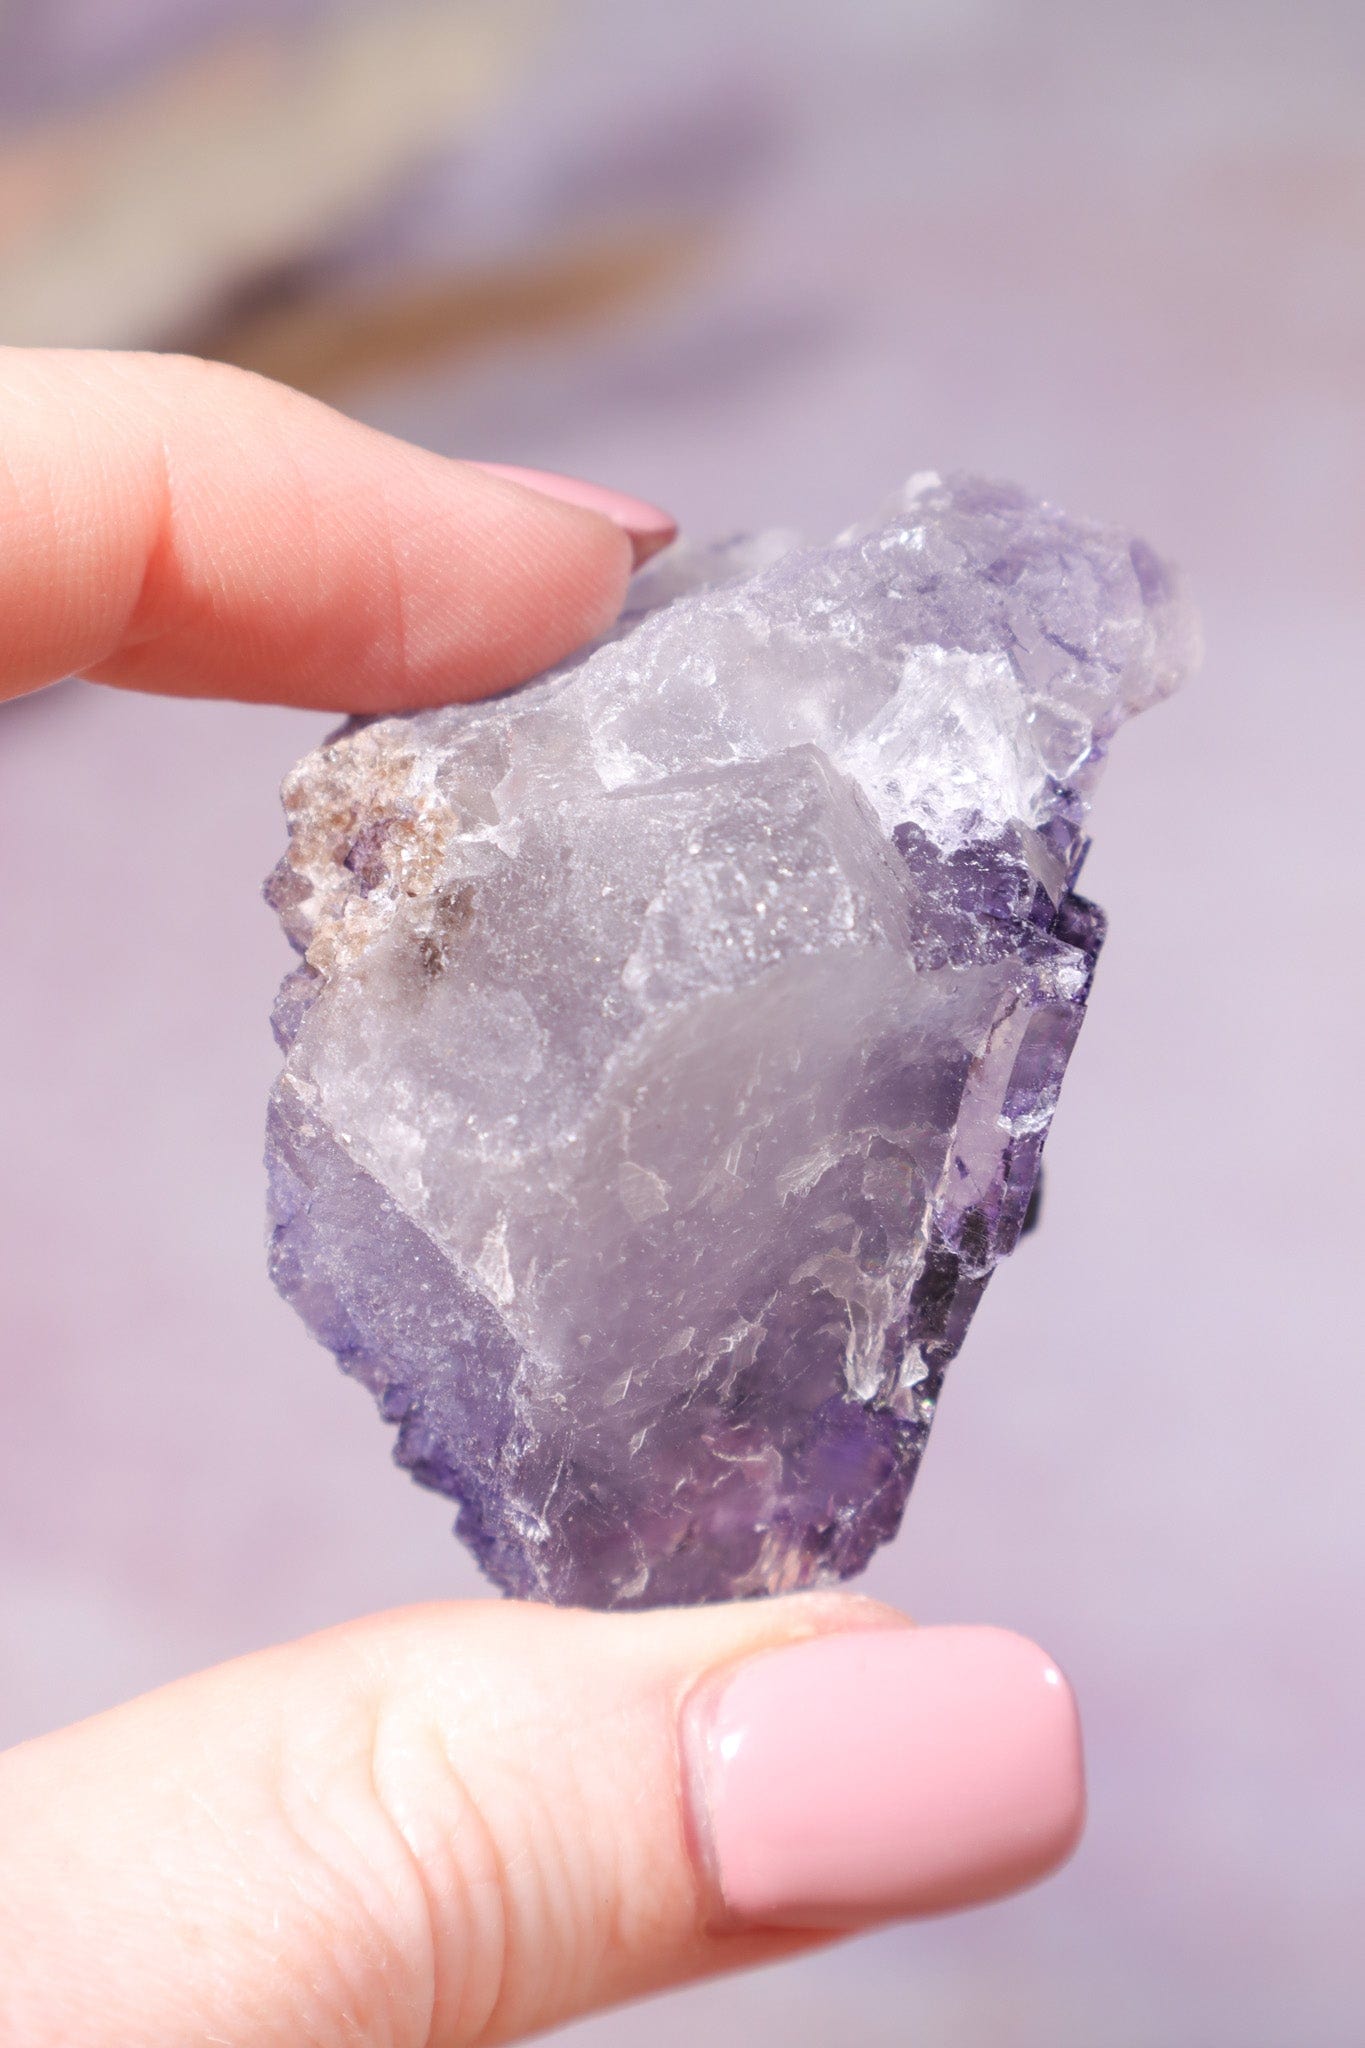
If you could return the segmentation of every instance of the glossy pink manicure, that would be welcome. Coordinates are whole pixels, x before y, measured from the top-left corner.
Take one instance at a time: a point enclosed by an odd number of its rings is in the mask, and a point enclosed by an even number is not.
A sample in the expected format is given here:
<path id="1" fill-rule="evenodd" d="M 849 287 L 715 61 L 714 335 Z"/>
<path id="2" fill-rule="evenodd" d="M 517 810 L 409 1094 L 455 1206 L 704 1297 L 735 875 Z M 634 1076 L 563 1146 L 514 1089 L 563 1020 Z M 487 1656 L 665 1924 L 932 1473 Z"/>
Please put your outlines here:
<path id="1" fill-rule="evenodd" d="M 551 472 L 490 462 L 476 462 L 472 466 L 558 500 L 603 515 L 626 532 L 631 540 L 636 568 L 676 538 L 677 522 L 660 508 L 604 486 Z"/>
<path id="2" fill-rule="evenodd" d="M 690 1776 L 696 1832 L 729 1915 L 748 1924 L 834 1930 L 973 1904 L 1013 1891 L 1047 1874 L 1071 1853 L 1084 1825 L 1084 1788 L 1079 1726 L 1072 1693 L 1059 1671 L 1036 1645 L 1012 1633 L 988 1627 L 906 1628 L 830 1634 L 754 1656 L 689 1707 Z"/>

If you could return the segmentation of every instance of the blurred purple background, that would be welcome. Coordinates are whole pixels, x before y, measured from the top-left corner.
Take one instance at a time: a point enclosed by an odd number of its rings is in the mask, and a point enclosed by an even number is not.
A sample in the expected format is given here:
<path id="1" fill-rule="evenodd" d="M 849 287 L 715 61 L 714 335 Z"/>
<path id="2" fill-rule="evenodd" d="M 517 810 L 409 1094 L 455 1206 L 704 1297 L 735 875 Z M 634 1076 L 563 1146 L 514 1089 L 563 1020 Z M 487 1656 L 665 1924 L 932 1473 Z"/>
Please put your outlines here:
<path id="1" fill-rule="evenodd" d="M 832 531 L 917 466 L 978 466 L 1136 527 L 1185 563 L 1204 610 L 1209 659 L 1198 685 L 1124 735 L 1099 802 L 1089 886 L 1113 917 L 1095 1003 L 1049 1148 L 1046 1225 L 998 1278 L 949 1390 L 903 1536 L 865 1583 L 928 1619 L 997 1620 L 1036 1634 L 1072 1672 L 1087 1711 L 1093 1822 L 1077 1862 L 1027 1898 L 571 2028 L 565 2042 L 961 2048 L 1340 2048 L 1360 2038 L 1365 1386 L 1359 1330 L 1362 648 L 1365 637 L 1365 14 L 1354 1 L 1188 5 L 928 0 L 640 4 L 322 6 L 315 0 L 13 0 L 0 14 L 0 339 L 194 346 L 290 376 L 372 422 L 440 449 L 573 470 L 661 500 L 698 533 L 767 521 Z M 268 1288 L 262 1260 L 261 1112 L 276 1060 L 265 1017 L 286 952 L 257 891 L 281 844 L 277 780 L 328 723 L 304 714 L 130 699 L 73 684 L 0 711 L 3 1435 L 0 1439 L 0 1739 L 20 1738 L 212 1660 L 388 1603 L 482 1590 L 437 1501 L 394 1473 L 366 1395 L 338 1375 Z"/>

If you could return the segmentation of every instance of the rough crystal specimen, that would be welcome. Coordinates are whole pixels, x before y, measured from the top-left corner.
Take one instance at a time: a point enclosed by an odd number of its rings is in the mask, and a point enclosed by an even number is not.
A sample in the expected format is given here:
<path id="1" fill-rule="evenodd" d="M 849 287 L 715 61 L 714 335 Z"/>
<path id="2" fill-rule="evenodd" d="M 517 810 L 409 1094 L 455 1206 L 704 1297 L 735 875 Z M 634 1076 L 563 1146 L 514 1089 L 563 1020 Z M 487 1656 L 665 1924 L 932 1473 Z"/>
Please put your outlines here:
<path id="1" fill-rule="evenodd" d="M 1104 928 L 1100 911 L 1075 893 L 1087 799 L 1116 726 L 1175 685 L 1194 633 L 1170 574 L 1144 545 L 995 484 L 918 476 L 878 521 L 813 550 L 778 536 L 668 554 L 636 580 L 628 613 L 607 641 L 530 688 L 496 702 L 354 724 L 294 770 L 284 789 L 292 843 L 268 891 L 304 961 L 283 985 L 275 1023 L 288 1057 L 269 1116 L 273 1277 L 310 1326 L 397 1425 L 397 1460 L 460 1505 L 457 1528 L 501 1587 L 554 1601 L 630 1606 L 778 1591 L 857 1571 L 898 1526 L 939 1392 L 991 1270 L 1018 1238 Z"/>

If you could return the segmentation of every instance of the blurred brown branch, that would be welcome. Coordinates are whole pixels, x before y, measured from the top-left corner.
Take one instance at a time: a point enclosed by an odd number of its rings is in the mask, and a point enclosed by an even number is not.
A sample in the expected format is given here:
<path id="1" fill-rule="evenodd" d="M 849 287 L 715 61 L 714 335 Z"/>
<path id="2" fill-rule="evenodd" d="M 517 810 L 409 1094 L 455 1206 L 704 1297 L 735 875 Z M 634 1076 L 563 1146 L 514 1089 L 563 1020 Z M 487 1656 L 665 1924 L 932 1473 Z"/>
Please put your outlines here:
<path id="1" fill-rule="evenodd" d="M 432 280 L 421 279 L 389 284 L 378 298 L 310 286 L 306 279 L 195 328 L 186 339 L 192 351 L 249 368 L 319 396 L 336 397 L 377 376 L 479 354 L 502 341 L 538 335 L 583 323 L 644 297 L 685 270 L 704 246 L 705 236 L 696 228 L 664 228 L 542 256 L 540 260 Z"/>
<path id="2" fill-rule="evenodd" d="M 305 33 L 262 29 L 236 34 L 144 81 L 117 101 L 27 131 L 0 146 L 0 340 L 12 343 L 126 347 L 162 344 L 204 318 L 205 308 L 257 277 L 297 262 L 365 216 L 431 150 L 461 137 L 497 104 L 541 36 L 550 0 L 392 0 L 381 10 L 336 15 Z"/>

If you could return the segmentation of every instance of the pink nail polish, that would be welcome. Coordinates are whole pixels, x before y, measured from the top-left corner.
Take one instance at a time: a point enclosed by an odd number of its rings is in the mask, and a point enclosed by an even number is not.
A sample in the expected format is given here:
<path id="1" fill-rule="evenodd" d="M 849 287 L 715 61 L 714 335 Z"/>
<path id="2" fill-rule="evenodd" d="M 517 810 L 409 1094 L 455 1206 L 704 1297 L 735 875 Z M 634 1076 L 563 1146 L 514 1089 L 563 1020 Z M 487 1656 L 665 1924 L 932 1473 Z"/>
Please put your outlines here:
<path id="1" fill-rule="evenodd" d="M 1084 1820 L 1084 1784 L 1078 1717 L 1067 1681 L 1038 1646 L 1012 1633 L 988 1627 L 906 1627 L 823 1635 L 755 1656 L 689 1703 L 687 1735 L 695 1830 L 728 1914 L 749 1925 L 836 1930 L 977 1903 L 1018 1889 L 1052 1871 L 1075 1848 Z"/>
<path id="2" fill-rule="evenodd" d="M 678 532 L 677 523 L 668 513 L 644 501 L 597 484 L 551 472 L 490 462 L 477 462 L 471 465 L 493 475 L 569 504 L 603 515 L 627 533 L 633 546 L 634 566 L 638 567 L 672 541 Z"/>

